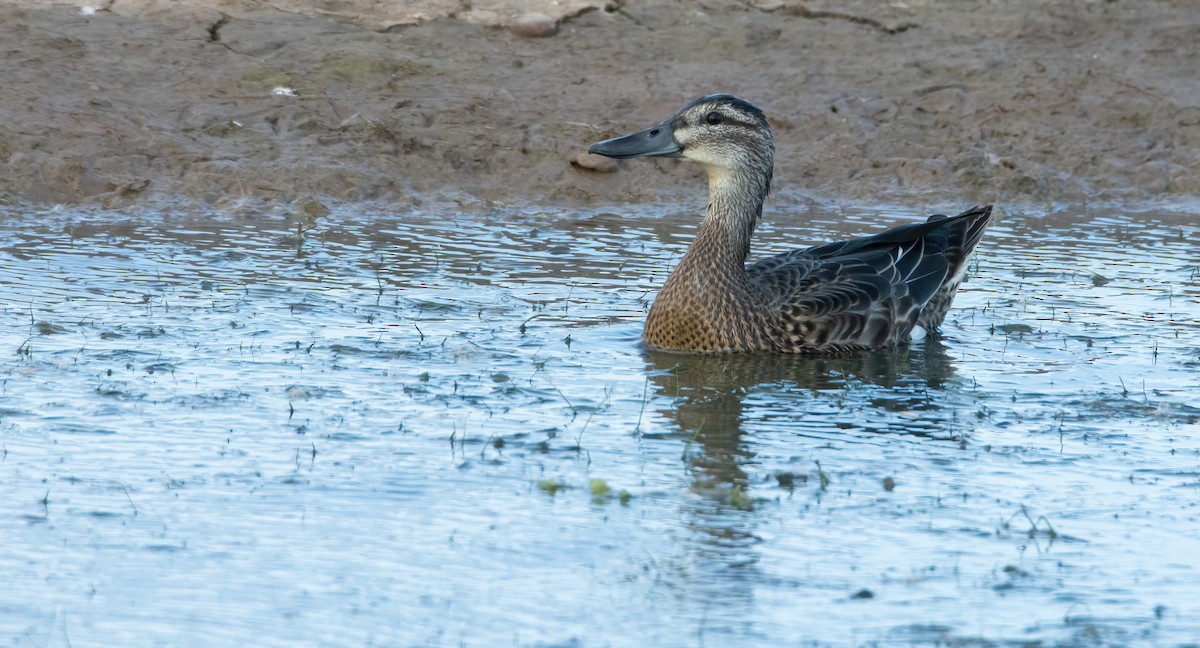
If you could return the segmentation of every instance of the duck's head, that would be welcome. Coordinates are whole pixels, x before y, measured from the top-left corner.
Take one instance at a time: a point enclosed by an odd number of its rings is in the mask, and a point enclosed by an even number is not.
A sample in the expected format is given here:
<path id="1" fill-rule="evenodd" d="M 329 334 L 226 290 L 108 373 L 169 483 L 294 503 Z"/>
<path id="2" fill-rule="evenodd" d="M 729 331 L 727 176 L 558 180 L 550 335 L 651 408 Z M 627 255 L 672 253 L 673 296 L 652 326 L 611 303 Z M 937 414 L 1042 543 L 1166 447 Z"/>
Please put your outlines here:
<path id="1" fill-rule="evenodd" d="M 592 145 L 588 152 L 618 159 L 655 156 L 662 157 L 680 157 L 698 162 L 707 169 L 711 181 L 716 182 L 731 176 L 747 175 L 765 178 L 769 184 L 773 163 L 773 143 L 772 132 L 762 111 L 751 103 L 728 94 L 714 94 L 691 101 L 666 121 L 634 134 L 603 141 Z"/>

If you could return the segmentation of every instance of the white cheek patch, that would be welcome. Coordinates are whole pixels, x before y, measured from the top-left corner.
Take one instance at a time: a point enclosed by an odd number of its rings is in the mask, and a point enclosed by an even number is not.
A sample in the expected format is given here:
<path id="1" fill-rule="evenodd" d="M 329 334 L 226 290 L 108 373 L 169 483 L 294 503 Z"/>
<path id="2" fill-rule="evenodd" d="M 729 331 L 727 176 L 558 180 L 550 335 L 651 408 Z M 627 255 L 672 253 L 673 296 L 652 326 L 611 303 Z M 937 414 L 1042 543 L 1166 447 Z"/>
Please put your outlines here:
<path id="1" fill-rule="evenodd" d="M 694 129 L 690 126 L 685 125 L 683 126 L 674 128 L 673 136 L 675 141 L 686 148 L 690 140 L 694 139 Z"/>
<path id="2" fill-rule="evenodd" d="M 684 147 L 681 157 L 701 164 L 707 171 L 711 182 L 719 182 L 728 178 L 732 169 L 736 166 L 736 152 L 727 145 L 714 142 L 710 133 L 699 132 L 694 126 L 685 126 L 675 131 L 675 139 Z"/>
<path id="3" fill-rule="evenodd" d="M 717 166 L 732 167 L 734 161 L 730 155 L 731 151 L 725 146 L 714 143 L 710 140 L 706 141 L 702 138 L 693 137 L 691 132 L 685 131 L 681 136 L 677 133 L 677 140 L 685 147 L 681 157 L 692 160 L 706 166 Z"/>

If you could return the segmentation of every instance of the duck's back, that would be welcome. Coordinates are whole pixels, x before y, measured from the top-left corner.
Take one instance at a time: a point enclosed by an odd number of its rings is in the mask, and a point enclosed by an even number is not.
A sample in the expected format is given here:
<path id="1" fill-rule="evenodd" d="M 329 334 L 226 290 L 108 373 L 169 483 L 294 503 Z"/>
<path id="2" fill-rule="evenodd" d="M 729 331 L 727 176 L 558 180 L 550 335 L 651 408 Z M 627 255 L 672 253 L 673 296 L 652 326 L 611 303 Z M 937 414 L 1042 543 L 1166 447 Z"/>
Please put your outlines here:
<path id="1" fill-rule="evenodd" d="M 748 278 L 765 303 L 766 311 L 777 316 L 773 338 L 780 351 L 824 351 L 848 348 L 887 346 L 907 341 L 916 325 L 932 331 L 942 323 L 964 274 L 968 259 L 991 218 L 991 206 L 969 210 L 955 217 L 937 215 L 922 223 L 894 228 L 874 236 L 823 245 L 763 259 L 747 268 Z"/>

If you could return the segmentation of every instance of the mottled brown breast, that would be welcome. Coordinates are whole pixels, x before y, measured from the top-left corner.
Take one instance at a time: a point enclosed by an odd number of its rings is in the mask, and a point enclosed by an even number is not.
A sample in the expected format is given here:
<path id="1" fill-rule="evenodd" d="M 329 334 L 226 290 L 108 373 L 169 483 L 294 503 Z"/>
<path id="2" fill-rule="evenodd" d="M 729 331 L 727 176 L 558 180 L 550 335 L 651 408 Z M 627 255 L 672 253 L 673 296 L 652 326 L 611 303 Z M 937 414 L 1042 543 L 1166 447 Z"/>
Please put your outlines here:
<path id="1" fill-rule="evenodd" d="M 723 276 L 718 273 L 690 272 L 675 272 L 664 286 L 651 308 L 643 334 L 644 342 L 655 349 L 702 352 L 768 351 L 778 348 L 771 338 L 775 328 L 765 315 L 763 307 L 751 292 L 745 281 L 735 276 Z"/>

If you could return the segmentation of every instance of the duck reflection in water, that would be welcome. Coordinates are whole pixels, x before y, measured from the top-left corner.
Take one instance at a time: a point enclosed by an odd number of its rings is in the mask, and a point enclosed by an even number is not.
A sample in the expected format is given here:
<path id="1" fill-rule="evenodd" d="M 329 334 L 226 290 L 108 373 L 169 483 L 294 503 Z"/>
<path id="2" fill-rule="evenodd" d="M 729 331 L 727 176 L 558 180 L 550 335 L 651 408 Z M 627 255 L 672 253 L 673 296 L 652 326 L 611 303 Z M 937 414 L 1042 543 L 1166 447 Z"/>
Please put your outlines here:
<path id="1" fill-rule="evenodd" d="M 760 566 L 760 528 L 767 519 L 756 509 L 764 496 L 772 500 L 785 492 L 774 478 L 752 468 L 761 462 L 743 433 L 787 435 L 794 424 L 796 455 L 812 458 L 814 454 L 803 450 L 825 448 L 830 441 L 856 432 L 911 434 L 952 441 L 957 433 L 954 407 L 943 397 L 957 387 L 951 358 L 942 343 L 931 338 L 923 344 L 883 350 L 866 350 L 830 356 L 783 354 L 698 355 L 647 351 L 645 355 L 651 388 L 659 400 L 671 398 L 671 405 L 657 412 L 673 422 L 684 439 L 681 450 L 692 498 L 684 498 L 680 513 L 690 533 L 678 543 L 679 555 L 656 556 L 656 564 L 670 563 L 668 584 L 702 604 L 710 621 L 724 615 L 724 622 L 736 624 L 740 613 L 755 607 L 755 592 L 766 576 Z M 906 419 L 889 413 L 919 411 L 920 418 Z M 805 585 L 803 575 L 790 575 L 797 587 Z M 789 429 L 780 433 L 780 421 Z"/>
<path id="2" fill-rule="evenodd" d="M 907 434 L 954 441 L 960 437 L 952 408 L 944 412 L 944 403 L 930 394 L 945 389 L 954 376 L 953 362 L 944 345 L 935 338 L 924 343 L 892 349 L 855 351 L 831 356 L 812 356 L 785 354 L 701 355 L 647 351 L 645 357 L 656 394 L 674 398 L 672 407 L 658 412 L 673 421 L 696 447 L 688 456 L 694 486 L 702 492 L 728 488 L 743 489 L 750 487 L 743 466 L 754 458 L 741 439 L 747 420 L 767 421 L 784 417 L 796 420 L 797 435 L 821 438 L 855 429 L 879 433 Z M 921 417 L 890 422 L 891 417 L 874 415 L 879 410 L 902 413 L 921 412 Z"/>

